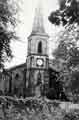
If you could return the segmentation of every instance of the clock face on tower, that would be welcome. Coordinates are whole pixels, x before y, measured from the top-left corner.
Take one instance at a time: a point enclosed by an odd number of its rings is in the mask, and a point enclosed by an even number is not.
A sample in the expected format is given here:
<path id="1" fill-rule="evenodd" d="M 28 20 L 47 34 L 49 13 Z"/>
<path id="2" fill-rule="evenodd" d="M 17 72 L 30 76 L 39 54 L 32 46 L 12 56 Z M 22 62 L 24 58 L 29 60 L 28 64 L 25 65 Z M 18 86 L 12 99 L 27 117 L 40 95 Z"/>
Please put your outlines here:
<path id="1" fill-rule="evenodd" d="M 38 66 L 43 66 L 43 59 L 39 58 L 38 58 L 36 62 Z"/>

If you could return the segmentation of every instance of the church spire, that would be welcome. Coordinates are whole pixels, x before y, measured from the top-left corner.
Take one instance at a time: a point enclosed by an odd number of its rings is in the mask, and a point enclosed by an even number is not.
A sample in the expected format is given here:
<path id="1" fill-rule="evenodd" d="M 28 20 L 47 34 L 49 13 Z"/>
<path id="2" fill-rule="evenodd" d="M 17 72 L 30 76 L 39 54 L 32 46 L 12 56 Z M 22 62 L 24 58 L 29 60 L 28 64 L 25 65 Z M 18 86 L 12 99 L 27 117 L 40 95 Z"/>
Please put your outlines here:
<path id="1" fill-rule="evenodd" d="M 42 8 L 41 2 L 40 2 L 35 10 L 35 14 L 34 21 L 32 29 L 32 34 L 39 33 L 45 33 L 44 25 L 43 21 L 43 17 Z"/>

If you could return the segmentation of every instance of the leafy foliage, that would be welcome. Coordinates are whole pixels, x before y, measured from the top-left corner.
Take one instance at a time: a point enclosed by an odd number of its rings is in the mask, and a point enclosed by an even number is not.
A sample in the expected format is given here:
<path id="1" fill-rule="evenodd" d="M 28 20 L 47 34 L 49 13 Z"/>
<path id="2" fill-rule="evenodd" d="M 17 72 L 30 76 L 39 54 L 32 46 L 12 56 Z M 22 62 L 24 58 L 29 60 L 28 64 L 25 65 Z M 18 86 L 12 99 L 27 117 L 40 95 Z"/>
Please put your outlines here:
<path id="1" fill-rule="evenodd" d="M 78 76 L 79 62 L 79 51 L 78 44 L 78 40 L 79 32 L 78 34 L 79 29 L 75 23 L 71 25 L 66 28 L 61 34 L 58 39 L 59 39 L 59 44 L 58 46 L 53 53 L 53 54 L 55 58 L 55 60 L 60 59 L 61 62 L 61 60 L 65 61 L 63 63 L 62 69 L 60 73 L 60 80 L 62 80 L 64 84 L 64 87 L 67 93 L 70 92 L 74 95 L 73 96 L 76 94 L 79 94 L 78 85 L 77 87 L 79 78 Z"/>
<path id="2" fill-rule="evenodd" d="M 0 112 L 2 111 L 3 115 L 3 118 L 9 120 L 15 120 L 13 119 L 18 120 L 43 120 L 45 119 L 50 120 L 54 119 L 52 120 L 78 120 L 79 118 L 79 108 L 77 107 L 78 108 L 74 107 L 74 108 L 72 107 L 76 105 L 72 103 L 67 103 L 54 100 L 55 101 L 49 101 L 48 99 L 44 98 L 37 98 L 33 97 L 24 99 L 12 98 L 8 96 L 6 97 L 0 97 L 1 103 Z M 79 106 L 78 103 L 77 105 Z"/>
<path id="3" fill-rule="evenodd" d="M 72 93 L 73 95 L 77 93 L 78 94 L 79 92 L 77 84 L 78 84 L 79 77 L 78 77 L 79 61 L 79 47 L 78 49 L 79 41 L 78 43 L 79 37 L 79 26 L 78 28 L 79 22 L 79 1 L 77 0 L 59 0 L 59 9 L 55 10 L 57 11 L 52 12 L 50 16 L 49 17 L 49 21 L 53 24 L 58 26 L 61 25 L 65 27 L 64 31 L 59 34 L 58 41 L 59 41 L 59 45 L 58 46 L 53 53 L 53 54 L 55 58 L 55 60 L 59 59 L 61 62 L 61 60 L 65 61 L 61 64 L 64 64 L 62 65 L 62 69 L 60 73 L 60 81 L 61 79 L 64 83 L 64 88 L 68 94 L 69 91 L 71 95 Z"/>
<path id="4" fill-rule="evenodd" d="M 15 5 L 16 3 L 11 0 L 12 1 L 8 0 L 0 0 L 0 69 L 3 68 L 4 64 L 5 61 L 8 60 L 10 59 L 8 58 L 12 58 L 12 52 L 10 47 L 10 43 L 12 39 L 16 39 L 17 38 L 15 34 L 14 28 L 16 25 L 16 17 L 17 9 L 18 9 L 16 4 L 16 8 Z"/>
<path id="5" fill-rule="evenodd" d="M 49 89 L 46 95 L 47 98 L 53 100 L 55 99 L 65 101 L 69 101 L 63 90 L 63 85 L 62 81 L 59 80 L 59 72 L 57 72 L 55 71 L 50 68 L 49 71 L 49 77 L 50 75 L 49 80 Z"/>
<path id="6" fill-rule="evenodd" d="M 79 14 L 79 1 L 75 0 L 61 0 L 60 4 L 60 8 L 54 12 L 53 11 L 49 17 L 50 22 L 53 24 L 58 25 L 62 24 L 64 26 L 68 24 L 73 24 L 74 22 L 79 24 L 79 16 L 78 18 Z"/>
<path id="7" fill-rule="evenodd" d="M 62 60 L 68 61 L 66 62 L 70 65 L 74 65 L 74 66 L 78 65 L 79 53 L 78 42 L 79 36 L 78 38 L 79 34 L 78 30 L 79 32 L 79 30 L 77 26 L 75 25 L 77 24 L 74 24 L 69 26 L 63 31 L 62 31 L 58 38 L 59 40 L 59 45 L 58 46 L 53 53 L 54 57 L 58 59 L 59 58 L 64 59 Z"/>
<path id="8" fill-rule="evenodd" d="M 64 120 L 78 120 L 79 118 L 79 112 L 75 110 L 71 110 L 73 111 L 66 113 L 63 119 Z"/>

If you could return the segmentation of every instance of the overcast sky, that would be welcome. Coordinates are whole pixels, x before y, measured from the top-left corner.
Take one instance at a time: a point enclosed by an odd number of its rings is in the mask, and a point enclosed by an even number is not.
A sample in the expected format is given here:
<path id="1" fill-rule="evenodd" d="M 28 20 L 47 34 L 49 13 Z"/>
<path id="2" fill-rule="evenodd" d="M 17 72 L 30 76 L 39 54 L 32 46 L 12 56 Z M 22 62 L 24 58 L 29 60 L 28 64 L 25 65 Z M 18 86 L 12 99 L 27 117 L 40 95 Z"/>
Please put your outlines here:
<path id="1" fill-rule="evenodd" d="M 20 22 L 17 28 L 17 33 L 20 38 L 21 41 L 20 42 L 16 41 L 18 42 L 13 42 L 12 41 L 11 46 L 13 53 L 14 57 L 13 60 L 10 61 L 12 62 L 6 63 L 6 67 L 12 67 L 19 64 L 24 63 L 26 61 L 27 53 L 27 42 L 28 42 L 27 38 L 30 34 L 32 30 L 33 20 L 35 12 L 35 8 L 37 7 L 38 3 L 39 0 L 20 0 L 22 1 L 20 6 L 21 8 L 21 10 L 19 14 L 19 19 L 21 20 L 21 24 Z M 55 45 L 55 38 L 53 37 L 57 32 L 58 31 L 60 30 L 54 26 L 48 21 L 48 17 L 52 11 L 56 10 L 58 8 L 58 4 L 57 0 L 40 0 L 42 1 L 42 5 L 44 18 L 44 23 L 46 32 L 48 33 L 50 37 L 49 44 L 49 54 L 51 53 L 52 49 L 51 50 L 52 46 L 54 49 Z M 51 41 L 53 41 L 52 43 L 51 45 Z"/>

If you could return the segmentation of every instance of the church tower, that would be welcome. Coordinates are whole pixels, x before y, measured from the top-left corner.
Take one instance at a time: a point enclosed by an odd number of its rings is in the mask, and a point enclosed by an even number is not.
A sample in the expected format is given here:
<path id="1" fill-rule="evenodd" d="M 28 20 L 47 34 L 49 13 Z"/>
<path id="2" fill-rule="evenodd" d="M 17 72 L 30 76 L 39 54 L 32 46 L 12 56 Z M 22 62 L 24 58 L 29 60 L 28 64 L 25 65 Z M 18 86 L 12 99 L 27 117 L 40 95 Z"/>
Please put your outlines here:
<path id="1" fill-rule="evenodd" d="M 48 89 L 49 80 L 48 71 L 49 60 L 48 55 L 48 42 L 47 42 L 49 37 L 47 33 L 46 33 L 44 28 L 43 17 L 41 5 L 39 5 L 35 10 L 35 14 L 34 21 L 31 34 L 30 35 L 28 38 L 28 48 L 27 63 L 27 75 L 28 85 L 25 86 L 28 86 L 29 92 L 30 90 L 31 95 L 41 95 L 43 93 L 45 94 Z"/>

